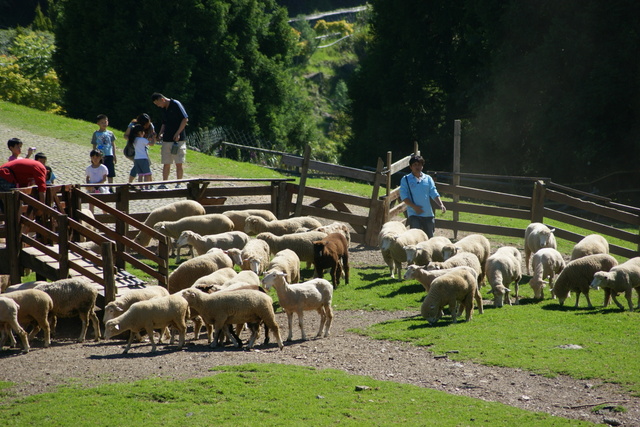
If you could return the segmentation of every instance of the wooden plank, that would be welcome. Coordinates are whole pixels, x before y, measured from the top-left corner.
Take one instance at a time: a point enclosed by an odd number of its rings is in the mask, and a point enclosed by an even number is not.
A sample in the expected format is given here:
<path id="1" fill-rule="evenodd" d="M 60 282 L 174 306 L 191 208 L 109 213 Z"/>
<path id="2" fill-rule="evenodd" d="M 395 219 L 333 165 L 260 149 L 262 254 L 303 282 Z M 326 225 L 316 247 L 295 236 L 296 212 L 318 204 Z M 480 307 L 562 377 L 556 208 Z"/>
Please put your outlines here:
<path id="1" fill-rule="evenodd" d="M 438 219 L 436 221 L 436 228 L 464 231 L 483 234 L 490 234 L 503 236 L 524 238 L 524 229 L 499 226 L 495 226 L 462 222 L 458 222 L 456 223 L 450 220 Z"/>
<path id="2" fill-rule="evenodd" d="M 305 190 L 305 196 L 328 200 L 332 202 L 336 202 L 368 208 L 370 204 L 371 200 L 370 198 L 342 193 L 313 187 L 307 187 Z"/>
<path id="3" fill-rule="evenodd" d="M 573 207 L 600 215 L 635 226 L 640 226 L 640 216 L 636 215 L 616 209 L 600 205 L 593 202 L 586 201 L 564 194 L 551 190 L 547 190 L 547 198 L 550 200 L 565 204 Z"/>
<path id="4" fill-rule="evenodd" d="M 437 183 L 438 190 L 440 194 L 454 194 L 472 199 L 506 204 L 530 208 L 532 205 L 532 201 L 531 197 L 522 196 L 468 187 L 460 186 L 455 186 L 444 183 Z"/>
<path id="5" fill-rule="evenodd" d="M 569 214 L 545 208 L 545 217 L 586 229 L 598 233 L 603 234 L 633 243 L 637 245 L 640 244 L 640 236 L 637 234 L 628 232 L 624 230 L 600 223 L 585 219 Z"/>
<path id="6" fill-rule="evenodd" d="M 367 182 L 373 183 L 375 179 L 375 172 L 328 163 L 314 160 L 309 160 L 309 169 L 335 175 L 359 180 Z M 301 157 L 289 155 L 282 155 L 282 161 L 284 165 L 292 167 L 302 167 L 304 159 Z"/>
<path id="7" fill-rule="evenodd" d="M 452 202 L 447 202 L 447 210 L 477 214 L 510 218 L 529 220 L 530 214 L 529 210 L 482 205 L 478 205 L 461 202 L 460 203 Z"/>
<path id="8" fill-rule="evenodd" d="M 313 207 L 303 206 L 301 214 L 304 215 L 315 216 L 342 222 L 348 223 L 352 225 L 360 225 L 365 226 L 367 223 L 367 217 L 365 217 L 347 213 L 314 208 Z"/>

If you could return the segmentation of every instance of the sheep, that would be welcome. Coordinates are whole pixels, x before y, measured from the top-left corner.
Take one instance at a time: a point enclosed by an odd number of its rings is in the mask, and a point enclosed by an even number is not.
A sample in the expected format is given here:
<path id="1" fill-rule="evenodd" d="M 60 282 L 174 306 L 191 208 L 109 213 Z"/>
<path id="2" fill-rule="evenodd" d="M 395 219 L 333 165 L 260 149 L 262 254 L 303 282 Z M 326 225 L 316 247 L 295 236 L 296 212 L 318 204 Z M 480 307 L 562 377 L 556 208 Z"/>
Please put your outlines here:
<path id="1" fill-rule="evenodd" d="M 275 336 L 281 351 L 283 346 L 273 307 L 273 300 L 267 294 L 250 290 L 240 290 L 232 292 L 218 292 L 207 294 L 197 289 L 189 289 L 182 292 L 182 297 L 188 302 L 190 306 L 198 311 L 206 323 L 214 325 L 215 335 L 209 347 L 216 348 L 220 334 L 223 330 L 225 325 L 249 323 L 252 331 L 247 347 L 252 349 L 258 334 L 260 322 L 264 322 L 266 326 Z M 231 336 L 234 345 L 238 346 L 237 340 Z"/>
<path id="2" fill-rule="evenodd" d="M 3 337 L 0 343 L 0 350 L 4 344 L 5 338 L 5 332 L 8 332 L 13 345 L 15 345 L 15 341 L 12 334 L 12 329 L 19 336 L 23 347 L 22 353 L 28 353 L 30 349 L 27 334 L 18 322 L 18 315 L 20 307 L 13 299 L 8 298 L 5 296 L 0 296 L 0 326 L 2 326 L 0 329 L 3 333 Z"/>
<path id="3" fill-rule="evenodd" d="M 609 245 L 607 241 L 603 236 L 596 234 L 590 234 L 585 237 L 575 244 L 572 251 L 570 261 L 589 255 L 596 254 L 609 254 Z"/>
<path id="4" fill-rule="evenodd" d="M 406 227 L 402 222 L 396 221 L 388 221 L 382 226 L 378 236 L 378 244 L 380 248 L 383 259 L 390 269 L 390 273 L 391 277 L 394 277 L 394 270 L 393 266 L 394 264 L 390 252 L 389 245 L 387 241 L 395 238 L 408 229 Z"/>
<path id="5" fill-rule="evenodd" d="M 529 263 L 531 255 L 536 253 L 540 249 L 546 247 L 556 249 L 557 246 L 554 234 L 555 229 L 551 229 L 541 223 L 535 222 L 528 225 L 525 231 L 524 245 L 525 259 L 525 265 L 527 274 L 530 274 Z"/>
<path id="6" fill-rule="evenodd" d="M 638 294 L 638 308 L 640 308 L 640 257 L 635 257 L 617 266 L 612 267 L 608 272 L 601 271 L 595 273 L 590 286 L 593 289 L 603 288 L 605 291 L 605 296 L 604 307 L 607 307 L 611 296 L 614 302 L 620 309 L 624 310 L 623 304 L 619 303 L 616 297 L 618 293 L 624 292 L 626 298 L 629 306 L 629 310 L 633 312 L 632 291 L 634 288 Z"/>
<path id="7" fill-rule="evenodd" d="M 266 268 L 269 262 L 270 252 L 269 244 L 263 240 L 259 239 L 250 239 L 242 249 L 229 249 L 227 254 L 231 257 L 235 264 L 240 266 L 244 270 L 250 270 L 260 275 Z"/>
<path id="8" fill-rule="evenodd" d="M 230 231 L 216 234 L 206 235 L 202 235 L 190 230 L 186 230 L 181 233 L 176 242 L 176 246 L 178 249 L 178 255 L 175 262 L 178 263 L 180 255 L 179 248 L 187 245 L 192 247 L 198 255 L 202 255 L 212 248 L 219 248 L 225 250 L 233 248 L 238 248 L 242 249 L 250 239 L 248 235 L 241 231 Z"/>
<path id="9" fill-rule="evenodd" d="M 271 255 L 285 249 L 291 249 L 297 254 L 301 262 L 306 262 L 309 269 L 314 260 L 314 249 L 313 242 L 323 239 L 326 235 L 325 233 L 314 231 L 300 233 L 288 234 L 282 236 L 278 236 L 269 232 L 264 232 L 257 235 L 256 238 L 267 242 L 269 246 Z"/>
<path id="10" fill-rule="evenodd" d="M 466 321 L 471 321 L 473 314 L 473 300 L 475 299 L 479 307 L 483 306 L 477 285 L 477 276 L 467 269 L 456 269 L 433 280 L 429 291 L 421 306 L 421 315 L 432 325 L 436 323 L 441 316 L 443 308 L 448 305 L 451 313 L 453 323 L 457 323 L 457 318 L 458 314 L 457 303 L 460 302 L 460 313 L 464 308 L 466 317 Z"/>
<path id="11" fill-rule="evenodd" d="M 421 242 L 415 245 L 409 245 L 405 246 L 405 250 L 407 258 L 407 262 L 419 265 L 426 265 L 432 261 L 436 261 L 441 262 L 445 260 L 442 251 L 445 245 L 451 244 L 451 241 L 447 238 L 443 236 L 436 236 L 428 240 Z"/>
<path id="12" fill-rule="evenodd" d="M 313 242 L 314 248 L 314 263 L 315 269 L 314 273 L 315 277 L 322 278 L 325 269 L 330 268 L 331 279 L 334 289 L 339 285 L 341 274 L 344 273 L 345 280 L 345 284 L 349 284 L 349 263 L 348 242 L 342 233 L 330 233 L 323 239 Z"/>
<path id="13" fill-rule="evenodd" d="M 204 254 L 188 260 L 183 263 L 170 274 L 168 281 L 168 289 L 171 294 L 175 293 L 180 290 L 190 287 L 195 283 L 197 279 L 210 274 L 220 269 L 227 267 L 233 268 L 233 262 L 229 256 L 221 249 L 215 248 Z"/>
<path id="14" fill-rule="evenodd" d="M 245 230 L 245 226 L 246 220 L 249 216 L 257 216 L 261 217 L 267 221 L 273 221 L 278 219 L 271 211 L 264 209 L 248 209 L 244 210 L 229 210 L 221 213 L 228 217 L 233 221 L 234 225 L 234 230 L 238 230 L 241 231 Z"/>
<path id="15" fill-rule="evenodd" d="M 50 338 L 51 332 L 48 318 L 50 313 L 53 309 L 53 300 L 49 295 L 41 290 L 33 289 L 25 289 L 10 292 L 2 295 L 15 301 L 20 307 L 17 318 L 18 322 L 23 328 L 34 322 L 38 328 L 34 328 L 29 337 L 31 340 L 41 328 L 44 334 L 44 347 L 47 348 L 50 346 Z"/>
<path id="16" fill-rule="evenodd" d="M 395 279 L 395 274 L 397 274 L 399 279 L 401 278 L 401 273 L 402 263 L 407 261 L 407 257 L 405 247 L 409 245 L 415 245 L 421 242 L 428 240 L 428 237 L 424 231 L 420 229 L 410 229 L 396 235 L 395 233 L 384 236 L 381 245 L 381 249 L 384 258 L 385 251 L 388 251 L 388 256 L 385 260 L 391 272 L 390 277 Z"/>
<path id="17" fill-rule="evenodd" d="M 294 233 L 300 228 L 309 228 L 314 229 L 323 225 L 319 221 L 311 217 L 305 216 L 273 221 L 267 221 L 263 218 L 258 216 L 249 216 L 245 222 L 245 233 L 251 235 L 255 235 L 266 232 L 270 232 L 277 236 Z"/>
<path id="18" fill-rule="evenodd" d="M 334 222 L 327 225 L 324 225 L 315 229 L 315 231 L 323 232 L 327 234 L 334 233 L 340 233 L 344 236 L 349 246 L 351 242 L 351 234 L 348 225 L 344 223 L 340 222 Z"/>
<path id="19" fill-rule="evenodd" d="M 79 316 L 82 322 L 82 327 L 78 342 L 84 342 L 90 321 L 94 328 L 95 341 L 99 341 L 101 335 L 99 321 L 95 313 L 95 306 L 98 293 L 95 287 L 84 277 L 79 276 L 67 279 L 62 279 L 51 283 L 41 282 L 33 288 L 46 292 L 51 298 L 53 302 L 53 308 L 50 312 L 50 329 L 54 334 L 58 317 L 62 318 Z"/>
<path id="20" fill-rule="evenodd" d="M 560 273 L 564 268 L 566 263 L 561 254 L 556 249 L 550 248 L 542 248 L 535 253 L 532 258 L 533 274 L 529 282 L 534 292 L 534 297 L 537 299 L 543 299 L 544 297 L 543 289 L 546 283 L 548 283 L 553 297 L 555 300 L 555 294 L 553 291 L 555 275 Z M 543 281 L 548 277 L 548 282 Z"/>
<path id="21" fill-rule="evenodd" d="M 170 203 L 154 209 L 150 213 L 143 223 L 149 227 L 154 227 L 158 222 L 165 221 L 177 221 L 183 218 L 197 216 L 206 214 L 205 208 L 198 202 L 191 200 L 184 200 Z M 141 246 L 148 246 L 151 240 L 151 236 L 143 232 L 139 232 L 134 238 L 134 241 Z"/>
<path id="22" fill-rule="evenodd" d="M 461 266 L 440 270 L 427 270 L 425 266 L 421 266 L 414 264 L 408 266 L 404 276 L 404 280 L 417 280 L 424 287 L 426 292 L 429 292 L 432 283 L 436 278 L 453 271 L 457 269 L 467 269 L 473 273 L 477 278 L 477 273 L 473 268 L 466 266 Z M 480 313 L 484 312 L 480 304 Z"/>
<path id="23" fill-rule="evenodd" d="M 287 315 L 289 331 L 288 336 L 286 341 L 292 341 L 292 324 L 293 312 L 297 313 L 302 340 L 306 340 L 306 336 L 303 323 L 303 312 L 306 310 L 316 310 L 320 316 L 320 326 L 316 338 L 321 337 L 324 327 L 324 338 L 329 335 L 333 317 L 333 312 L 331 307 L 333 292 L 333 287 L 327 280 L 319 278 L 313 279 L 302 283 L 290 285 L 286 280 L 286 273 L 278 270 L 271 272 L 263 278 L 262 283 L 268 291 L 273 286 L 276 290 L 278 297 L 279 303 Z"/>
<path id="24" fill-rule="evenodd" d="M 276 270 L 283 272 L 287 274 L 286 279 L 288 283 L 298 283 L 300 280 L 300 260 L 297 254 L 293 251 L 289 249 L 285 249 L 276 253 L 268 265 L 266 270 L 264 273 L 265 276 Z"/>
<path id="25" fill-rule="evenodd" d="M 607 254 L 593 254 L 568 262 L 565 267 L 556 280 L 554 287 L 554 291 L 561 307 L 571 291 L 576 291 L 576 298 L 575 307 L 578 308 L 580 293 L 584 293 L 589 308 L 593 308 L 589 296 L 589 290 L 595 273 L 599 271 L 609 271 L 618 264 L 615 258 Z"/>
<path id="26" fill-rule="evenodd" d="M 186 331 L 186 319 L 188 311 L 188 304 L 181 295 L 177 294 L 137 302 L 131 305 L 128 310 L 120 316 L 110 320 L 105 325 L 105 338 L 108 339 L 127 330 L 131 331 L 129 339 L 123 353 L 125 354 L 129 352 L 134 335 L 144 329 L 148 335 L 152 346 L 151 352 L 156 352 L 156 345 L 153 330 L 158 329 L 162 331 L 166 328 L 172 326 L 178 330 L 179 334 L 178 350 L 184 346 Z"/>
<path id="27" fill-rule="evenodd" d="M 207 235 L 223 233 L 228 231 L 232 231 L 234 226 L 232 220 L 221 214 L 207 214 L 184 217 L 175 221 L 161 221 L 156 223 L 153 227 L 155 230 L 175 240 L 178 239 L 181 233 L 186 230 L 190 230 L 202 235 Z"/>
<path id="28" fill-rule="evenodd" d="M 215 271 L 212 273 L 197 279 L 191 287 L 195 287 L 208 293 L 212 292 L 214 287 L 221 285 L 238 274 L 236 272 L 232 267 L 226 267 Z"/>
<path id="29" fill-rule="evenodd" d="M 225 289 L 234 284 L 238 283 L 242 283 L 250 285 L 260 286 L 260 279 L 257 273 L 256 273 L 251 270 L 243 270 L 233 277 L 229 279 L 219 286 L 214 286 L 212 290 L 215 292 Z"/>
<path id="30" fill-rule="evenodd" d="M 487 279 L 491 287 L 490 293 L 493 293 L 494 307 L 502 307 L 504 303 L 512 304 L 509 295 L 511 291 L 508 287 L 508 283 L 514 283 L 515 289 L 515 304 L 519 304 L 519 283 L 522 277 L 521 266 L 522 261 L 520 252 L 517 248 L 507 246 L 499 248 L 493 255 L 487 258 L 485 270 Z"/>
<path id="31" fill-rule="evenodd" d="M 448 244 L 442 247 L 442 251 L 443 257 L 445 261 L 449 258 L 460 252 L 469 252 L 475 254 L 479 261 L 482 270 L 478 272 L 479 274 L 479 285 L 481 286 L 484 280 L 486 261 L 491 254 L 490 242 L 487 238 L 479 234 L 470 234 L 453 244 Z"/>
<path id="32" fill-rule="evenodd" d="M 467 266 L 472 268 L 478 273 L 478 287 L 482 286 L 484 277 L 482 273 L 483 270 L 477 256 L 469 252 L 460 252 L 443 262 L 433 261 L 427 265 L 427 270 L 441 270 L 461 266 Z"/>

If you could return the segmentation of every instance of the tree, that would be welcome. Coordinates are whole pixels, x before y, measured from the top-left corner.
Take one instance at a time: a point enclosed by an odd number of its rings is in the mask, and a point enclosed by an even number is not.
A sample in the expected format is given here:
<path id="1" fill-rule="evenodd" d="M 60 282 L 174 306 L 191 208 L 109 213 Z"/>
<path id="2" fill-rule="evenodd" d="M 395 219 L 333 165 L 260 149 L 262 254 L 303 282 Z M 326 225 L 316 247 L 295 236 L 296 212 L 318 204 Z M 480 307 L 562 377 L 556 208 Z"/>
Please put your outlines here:
<path id="1" fill-rule="evenodd" d="M 157 91 L 180 100 L 185 106 L 190 116 L 190 127 L 224 126 L 250 131 L 270 140 L 281 140 L 294 147 L 301 147 L 311 135 L 299 118 L 309 108 L 298 95 L 288 68 L 291 64 L 296 39 L 287 22 L 286 12 L 271 0 L 188 0 L 177 2 L 157 0 L 142 0 L 133 8 L 114 7 L 111 0 L 95 0 L 89 8 L 82 0 L 66 0 L 61 3 L 56 29 L 57 51 L 55 56 L 57 68 L 66 91 L 65 106 L 70 115 L 91 120 L 99 113 L 106 113 L 115 126 L 124 127 L 131 118 L 145 110 L 157 117 L 157 112 L 150 99 L 151 93 Z"/>

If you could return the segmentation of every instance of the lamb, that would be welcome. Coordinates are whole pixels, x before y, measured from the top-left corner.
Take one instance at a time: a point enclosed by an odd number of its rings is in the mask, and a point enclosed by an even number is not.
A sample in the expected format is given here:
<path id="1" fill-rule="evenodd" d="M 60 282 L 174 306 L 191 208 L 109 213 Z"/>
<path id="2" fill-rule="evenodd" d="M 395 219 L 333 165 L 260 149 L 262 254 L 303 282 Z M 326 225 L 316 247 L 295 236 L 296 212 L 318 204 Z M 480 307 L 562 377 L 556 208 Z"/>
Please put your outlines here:
<path id="1" fill-rule="evenodd" d="M 234 224 L 227 216 L 220 214 L 204 214 L 206 215 L 187 216 L 175 221 L 161 221 L 156 223 L 153 227 L 155 230 L 174 239 L 178 239 L 181 233 L 186 230 L 190 230 L 202 235 L 218 234 L 233 230 Z"/>
<path id="2" fill-rule="evenodd" d="M 286 279 L 288 283 L 298 283 L 300 280 L 300 260 L 297 254 L 293 251 L 289 249 L 284 249 L 284 250 L 277 252 L 268 265 L 266 270 L 264 273 L 265 276 L 276 270 L 283 272 L 287 274 Z"/>
<path id="3" fill-rule="evenodd" d="M 245 226 L 246 220 L 249 216 L 257 216 L 261 217 L 267 221 L 273 221 L 278 219 L 271 211 L 264 209 L 247 209 L 245 210 L 229 210 L 222 213 L 224 215 L 228 217 L 233 221 L 234 225 L 234 230 L 238 230 L 241 231 L 245 230 Z"/>
<path id="4" fill-rule="evenodd" d="M 381 253 L 385 262 L 390 267 L 390 274 L 393 279 L 394 276 L 394 263 L 391 257 L 388 240 L 389 241 L 396 238 L 402 233 L 407 230 L 406 226 L 402 223 L 398 221 L 387 221 L 382 227 L 378 237 L 378 244 L 381 249 Z"/>
<path id="5" fill-rule="evenodd" d="M 555 294 L 553 291 L 555 275 L 560 273 L 564 268 L 566 264 L 561 254 L 556 249 L 550 248 L 542 248 L 535 253 L 532 258 L 533 274 L 529 283 L 534 292 L 534 297 L 537 299 L 543 299 L 544 297 L 543 288 L 547 282 L 555 300 Z M 548 282 L 543 281 L 548 277 Z"/>
<path id="6" fill-rule="evenodd" d="M 269 221 L 257 216 L 249 216 L 245 222 L 245 233 L 251 235 L 255 235 L 266 232 L 270 232 L 277 236 L 294 233 L 301 228 L 309 228 L 314 229 L 322 225 L 319 221 L 311 217 L 305 216 L 291 218 L 281 220 Z"/>
<path id="7" fill-rule="evenodd" d="M 215 335 L 209 347 L 216 348 L 220 334 L 226 325 L 249 323 L 252 333 L 247 347 L 252 348 L 258 335 L 260 322 L 264 322 L 267 328 L 275 335 L 279 347 L 282 351 L 283 346 L 273 307 L 273 299 L 264 293 L 251 290 L 240 290 L 232 292 L 217 292 L 208 294 L 196 289 L 189 289 L 182 292 L 182 297 L 188 302 L 190 306 L 198 311 L 206 323 L 214 325 Z M 231 336 L 234 345 L 238 346 L 236 339 Z"/>
<path id="8" fill-rule="evenodd" d="M 152 346 L 151 352 L 156 352 L 156 345 L 153 330 L 158 329 L 162 331 L 168 327 L 175 327 L 179 333 L 179 338 L 178 349 L 182 348 L 185 342 L 186 328 L 186 319 L 188 311 L 188 305 L 184 298 L 180 294 L 154 298 L 149 300 L 141 301 L 132 304 L 126 312 L 120 316 L 110 320 L 105 325 L 105 338 L 108 339 L 123 332 L 128 330 L 132 332 L 123 353 L 125 354 L 129 352 L 134 335 L 144 329 L 148 335 Z"/>
<path id="9" fill-rule="evenodd" d="M 584 293 L 589 308 L 593 308 L 589 296 L 589 289 L 595 274 L 599 271 L 608 271 L 619 264 L 616 259 L 607 254 L 593 254 L 568 262 L 565 267 L 556 280 L 554 287 L 554 291 L 561 307 L 571 291 L 576 291 L 576 298 L 575 307 L 578 308 L 580 293 Z"/>
<path id="10" fill-rule="evenodd" d="M 144 224 L 150 227 L 154 227 L 156 223 L 163 221 L 177 221 L 183 218 L 197 216 L 206 214 L 205 208 L 198 202 L 190 200 L 185 200 L 181 201 L 178 201 L 153 209 L 145 219 Z M 143 232 L 140 232 L 135 236 L 134 241 L 142 246 L 148 246 L 152 237 Z"/>
<path id="11" fill-rule="evenodd" d="M 512 304 L 509 295 L 511 291 L 508 287 L 508 283 L 514 283 L 515 289 L 515 304 L 519 304 L 519 283 L 522 277 L 521 268 L 522 261 L 520 252 L 517 248 L 506 246 L 500 248 L 486 260 L 486 273 L 487 279 L 492 289 L 490 291 L 493 295 L 495 307 L 502 307 L 504 303 Z"/>
<path id="12" fill-rule="evenodd" d="M 330 233 L 323 239 L 313 242 L 314 248 L 314 255 L 315 277 L 322 277 L 325 269 L 330 268 L 331 279 L 334 290 L 339 285 L 340 281 L 341 273 L 344 272 L 345 280 L 345 284 L 349 284 L 349 252 L 348 254 L 349 245 L 343 234 L 339 233 Z"/>
<path id="13" fill-rule="evenodd" d="M 230 231 L 222 233 L 207 235 L 202 235 L 190 230 L 185 230 L 180 235 L 176 242 L 177 249 L 187 245 L 193 247 L 198 255 L 202 255 L 212 248 L 219 248 L 225 250 L 233 248 L 238 248 L 242 249 L 250 239 L 248 235 L 241 231 Z M 179 263 L 179 250 L 178 255 L 175 263 Z"/>
<path id="14" fill-rule="evenodd" d="M 457 318 L 458 314 L 457 303 L 460 302 L 460 313 L 464 308 L 466 317 L 466 321 L 471 321 L 473 314 L 473 300 L 475 299 L 479 307 L 482 307 L 482 302 L 477 285 L 477 279 L 476 275 L 466 269 L 456 269 L 448 273 L 433 280 L 429 291 L 421 307 L 421 315 L 432 325 L 436 323 L 441 316 L 443 308 L 448 305 L 451 313 L 453 323 L 457 323 Z"/>
<path id="15" fill-rule="evenodd" d="M 525 265 L 527 274 L 530 274 L 529 263 L 531 255 L 536 253 L 540 249 L 546 247 L 556 249 L 557 246 L 554 234 L 555 229 L 550 229 L 542 223 L 535 222 L 528 225 L 525 231 L 525 240 L 524 244 L 525 260 Z"/>
<path id="16" fill-rule="evenodd" d="M 351 234 L 348 225 L 344 223 L 340 222 L 334 222 L 327 225 L 324 225 L 315 229 L 315 231 L 323 232 L 327 234 L 334 233 L 341 233 L 346 239 L 349 246 L 351 242 Z"/>
<path id="17" fill-rule="evenodd" d="M 0 295 L 0 330 L 3 334 L 3 338 L 0 342 L 0 350 L 4 344 L 5 338 L 5 333 L 7 332 L 11 339 L 13 345 L 15 345 L 15 341 L 11 331 L 12 329 L 20 338 L 23 348 L 22 353 L 28 353 L 30 349 L 27 335 L 23 328 L 20 325 L 18 321 L 18 315 L 20 307 L 14 300 Z"/>
<path id="18" fill-rule="evenodd" d="M 405 247 L 409 245 L 415 245 L 421 242 L 428 240 L 428 237 L 424 231 L 420 229 L 409 229 L 397 235 L 393 234 L 387 234 L 383 239 L 381 243 L 381 249 L 384 258 L 384 251 L 388 251 L 389 258 L 385 258 L 385 261 L 389 267 L 391 272 L 391 278 L 395 278 L 395 274 L 397 274 L 399 279 L 401 278 L 401 273 L 402 263 L 407 261 Z"/>
<path id="19" fill-rule="evenodd" d="M 423 266 L 412 264 L 408 266 L 404 276 L 404 280 L 417 280 L 424 287 L 426 292 L 429 292 L 432 283 L 436 278 L 453 271 L 457 269 L 466 269 L 468 270 L 477 277 L 477 273 L 473 268 L 466 266 L 461 266 L 440 270 L 428 270 Z M 480 313 L 484 312 L 480 304 Z"/>
<path id="20" fill-rule="evenodd" d="M 150 286 L 142 289 L 135 289 L 127 292 L 123 295 L 108 303 L 104 308 L 103 323 L 105 323 L 114 318 L 118 317 L 128 310 L 131 305 L 137 302 L 147 300 L 158 297 L 169 296 L 169 291 L 161 286 Z"/>
<path id="21" fill-rule="evenodd" d="M 198 279 L 194 283 L 191 287 L 194 287 L 208 293 L 212 292 L 214 287 L 221 285 L 238 274 L 236 272 L 232 267 L 224 267 Z"/>
<path id="22" fill-rule="evenodd" d="M 451 241 L 447 238 L 443 236 L 434 236 L 434 237 L 426 241 L 421 242 L 415 245 L 411 245 L 405 246 L 405 250 L 407 257 L 407 262 L 419 265 L 426 265 L 432 261 L 436 261 L 441 262 L 445 260 L 442 251 L 445 245 L 450 245 Z"/>
<path id="23" fill-rule="evenodd" d="M 609 272 L 596 272 L 591 283 L 591 289 L 603 288 L 605 291 L 605 296 L 604 307 L 607 307 L 610 299 L 609 297 L 613 297 L 614 303 L 622 310 L 624 310 L 623 304 L 619 303 L 616 297 L 618 293 L 624 292 L 626 298 L 629 306 L 629 310 L 633 312 L 632 291 L 634 288 L 638 294 L 638 308 L 640 308 L 640 257 L 635 257 L 617 266 L 612 267 Z"/>
<path id="24" fill-rule="evenodd" d="M 482 286 L 484 276 L 482 274 L 482 268 L 477 256 L 469 252 L 461 252 L 442 262 L 432 261 L 427 266 L 427 270 L 441 270 L 461 266 L 467 266 L 472 268 L 478 273 L 478 287 Z"/>
<path id="25" fill-rule="evenodd" d="M 233 277 L 229 279 L 219 286 L 215 286 L 212 290 L 214 292 L 222 290 L 229 287 L 234 284 L 241 283 L 251 285 L 260 286 L 260 279 L 257 273 L 256 273 L 251 270 L 243 270 Z"/>
<path id="26" fill-rule="evenodd" d="M 491 253 L 490 243 L 487 238 L 479 234 L 470 234 L 454 244 L 445 245 L 442 249 L 444 261 L 460 252 L 467 252 L 475 254 L 480 262 L 481 270 L 479 273 L 479 285 L 481 286 L 484 280 L 486 262 Z"/>
<path id="27" fill-rule="evenodd" d="M 260 275 L 266 268 L 269 262 L 270 254 L 269 244 L 263 240 L 259 239 L 250 239 L 247 243 L 241 250 L 235 249 L 229 249 L 227 254 L 231 257 L 235 264 L 240 266 L 244 270 L 250 270 Z"/>
<path id="28" fill-rule="evenodd" d="M 17 318 L 18 322 L 23 328 L 35 322 L 35 326 L 29 337 L 31 340 L 41 328 L 44 333 L 44 347 L 47 348 L 50 346 L 50 326 L 48 318 L 50 313 L 53 309 L 53 300 L 48 294 L 40 290 L 34 289 L 25 289 L 10 292 L 2 295 L 15 301 L 20 307 Z"/>
<path id="29" fill-rule="evenodd" d="M 324 338 L 329 335 L 333 317 L 333 312 L 331 307 L 333 292 L 333 287 L 327 280 L 319 278 L 314 279 L 298 284 L 291 285 L 286 282 L 286 273 L 277 270 L 271 272 L 263 278 L 262 282 L 268 291 L 272 286 L 276 289 L 278 297 L 279 303 L 287 315 L 289 331 L 287 341 L 292 341 L 292 324 L 293 312 L 297 313 L 302 340 L 306 340 L 306 336 L 303 323 L 303 312 L 306 310 L 316 310 L 320 316 L 320 326 L 316 338 L 320 338 L 324 327 Z"/>
<path id="30" fill-rule="evenodd" d="M 101 336 L 99 321 L 94 311 L 98 292 L 94 286 L 84 277 L 79 276 L 72 278 L 59 280 L 51 283 L 41 282 L 33 288 L 46 292 L 50 296 L 53 302 L 53 309 L 50 313 L 50 329 L 54 334 L 58 317 L 64 318 L 69 317 L 79 316 L 82 322 L 82 327 L 78 342 L 84 342 L 89 324 L 90 320 L 94 330 L 95 340 L 98 341 Z"/>
<path id="31" fill-rule="evenodd" d="M 220 269 L 227 267 L 233 268 L 233 262 L 229 256 L 221 249 L 215 248 L 204 254 L 188 260 L 183 263 L 170 274 L 168 281 L 168 289 L 171 294 L 175 293 L 180 290 L 190 287 L 195 283 L 197 279 L 210 274 Z"/>
<path id="32" fill-rule="evenodd" d="M 271 255 L 285 249 L 291 249 L 297 254 L 301 262 L 306 262 L 309 269 L 314 260 L 314 249 L 313 242 L 323 239 L 326 235 L 325 233 L 314 231 L 290 234 L 279 236 L 269 232 L 259 233 L 256 238 L 267 242 L 269 246 Z"/>
<path id="33" fill-rule="evenodd" d="M 603 236 L 596 234 L 592 234 L 586 236 L 574 245 L 570 260 L 574 260 L 588 255 L 597 254 L 609 254 L 609 245 L 607 241 Z"/>

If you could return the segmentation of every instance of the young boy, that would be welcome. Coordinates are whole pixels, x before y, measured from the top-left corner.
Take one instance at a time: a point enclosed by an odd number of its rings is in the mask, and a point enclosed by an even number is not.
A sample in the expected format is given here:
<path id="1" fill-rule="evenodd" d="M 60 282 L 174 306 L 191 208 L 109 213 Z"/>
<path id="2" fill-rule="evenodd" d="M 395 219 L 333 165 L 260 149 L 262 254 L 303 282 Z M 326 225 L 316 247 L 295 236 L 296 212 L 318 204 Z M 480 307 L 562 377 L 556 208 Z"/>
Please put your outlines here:
<path id="1" fill-rule="evenodd" d="M 8 140 L 7 145 L 9 149 L 12 154 L 9 156 L 8 161 L 12 161 L 20 158 L 21 150 L 23 143 L 19 138 L 12 138 Z M 30 147 L 26 156 L 26 158 L 30 158 L 34 151 L 35 151 L 35 147 Z"/>
<path id="2" fill-rule="evenodd" d="M 46 180 L 46 184 L 49 185 L 54 185 L 56 177 L 52 170 L 52 168 L 46 165 L 47 159 L 46 155 L 44 153 L 40 152 L 35 155 L 34 160 L 38 161 L 44 165 L 47 171 Z"/>
<path id="3" fill-rule="evenodd" d="M 115 143 L 116 139 L 115 135 L 109 130 L 107 128 L 109 124 L 108 117 L 103 114 L 97 115 L 97 124 L 100 128 L 94 132 L 91 142 L 94 150 L 100 150 L 103 154 L 103 164 L 108 168 L 108 182 L 113 184 L 113 178 L 116 176 L 115 171 L 115 164 L 117 163 L 116 152 L 117 148 Z"/>

